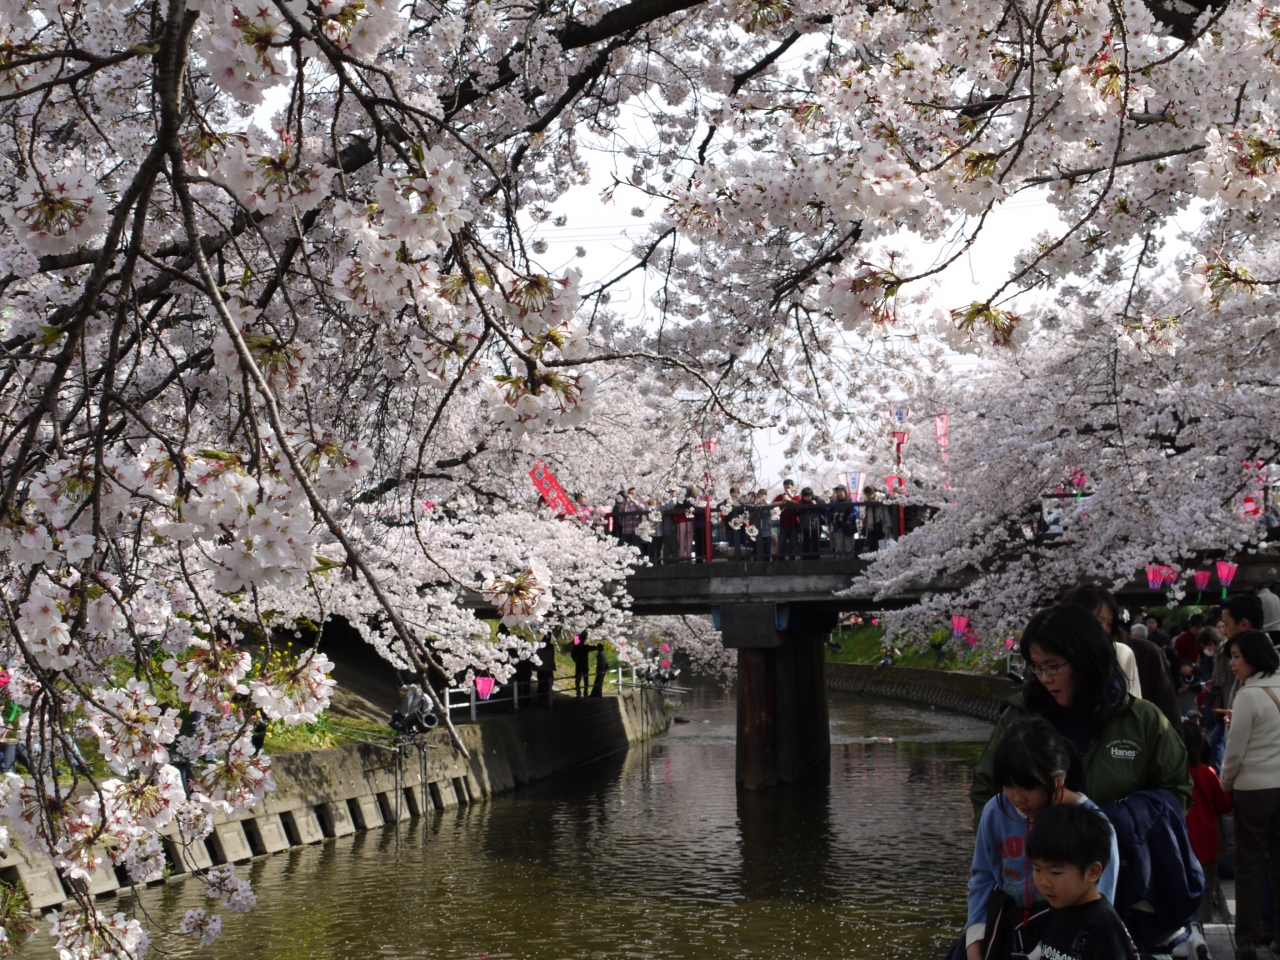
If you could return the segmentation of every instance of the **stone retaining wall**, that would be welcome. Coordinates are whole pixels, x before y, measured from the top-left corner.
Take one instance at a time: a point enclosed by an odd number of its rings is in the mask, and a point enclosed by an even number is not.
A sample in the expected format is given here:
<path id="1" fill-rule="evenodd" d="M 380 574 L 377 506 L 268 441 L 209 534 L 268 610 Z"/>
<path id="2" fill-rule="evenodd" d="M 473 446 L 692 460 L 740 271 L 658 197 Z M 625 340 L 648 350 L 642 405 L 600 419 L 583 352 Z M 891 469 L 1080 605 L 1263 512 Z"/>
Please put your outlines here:
<path id="1" fill-rule="evenodd" d="M 842 693 L 871 695 L 926 704 L 993 721 L 998 717 L 1002 703 L 1019 687 L 1007 678 L 928 669 L 828 661 L 826 665 L 826 684 L 828 690 Z"/>
<path id="2" fill-rule="evenodd" d="M 182 845 L 173 831 L 162 837 L 169 873 L 149 879 L 149 885 L 190 876 L 194 870 L 238 862 L 471 803 L 602 758 L 665 730 L 669 724 L 659 692 L 643 689 L 608 698 L 557 699 L 554 708 L 494 717 L 458 729 L 471 757 L 467 760 L 454 750 L 443 730 L 397 750 L 389 745 L 364 742 L 327 750 L 279 754 L 271 760 L 276 789 L 252 810 L 234 818 L 216 817 L 214 831 L 204 842 Z M 33 854 L 15 841 L 0 863 L 0 881 L 22 881 L 34 909 L 57 908 L 69 899 L 66 881 L 47 858 Z M 128 892 L 127 876 L 112 869 L 106 857 L 89 884 L 96 897 Z"/>

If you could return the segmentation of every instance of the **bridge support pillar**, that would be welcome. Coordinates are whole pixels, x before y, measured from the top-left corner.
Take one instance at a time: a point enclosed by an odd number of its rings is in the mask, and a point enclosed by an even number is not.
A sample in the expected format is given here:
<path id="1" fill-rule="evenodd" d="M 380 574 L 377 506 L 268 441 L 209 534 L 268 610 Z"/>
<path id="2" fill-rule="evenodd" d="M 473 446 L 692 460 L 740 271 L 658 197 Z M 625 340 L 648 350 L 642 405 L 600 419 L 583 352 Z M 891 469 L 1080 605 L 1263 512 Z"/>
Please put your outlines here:
<path id="1" fill-rule="evenodd" d="M 795 783 L 810 770 L 828 761 L 830 746 L 825 680 L 825 646 L 837 617 L 832 613 L 772 604 L 751 603 L 723 605 L 719 611 L 724 645 L 738 649 L 737 724 L 737 781 L 746 790 L 762 789 L 781 783 Z"/>

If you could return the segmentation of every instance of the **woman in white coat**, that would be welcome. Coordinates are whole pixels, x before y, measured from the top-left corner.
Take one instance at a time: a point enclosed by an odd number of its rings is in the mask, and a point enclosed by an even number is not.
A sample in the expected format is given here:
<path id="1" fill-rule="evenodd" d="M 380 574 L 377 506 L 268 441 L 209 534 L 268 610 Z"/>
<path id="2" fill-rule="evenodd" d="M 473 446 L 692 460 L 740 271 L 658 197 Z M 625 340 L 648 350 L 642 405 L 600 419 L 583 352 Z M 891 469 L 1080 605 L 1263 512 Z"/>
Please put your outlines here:
<path id="1" fill-rule="evenodd" d="M 1260 932 L 1262 879 L 1264 850 L 1269 852 L 1271 884 L 1280 914 L 1280 673 L 1280 658 L 1267 635 L 1258 630 L 1245 630 L 1227 640 L 1227 650 L 1231 669 L 1238 682 L 1231 708 L 1221 780 L 1223 788 L 1233 794 L 1235 807 L 1237 911 L 1235 933 L 1238 960 L 1256 960 Z"/>

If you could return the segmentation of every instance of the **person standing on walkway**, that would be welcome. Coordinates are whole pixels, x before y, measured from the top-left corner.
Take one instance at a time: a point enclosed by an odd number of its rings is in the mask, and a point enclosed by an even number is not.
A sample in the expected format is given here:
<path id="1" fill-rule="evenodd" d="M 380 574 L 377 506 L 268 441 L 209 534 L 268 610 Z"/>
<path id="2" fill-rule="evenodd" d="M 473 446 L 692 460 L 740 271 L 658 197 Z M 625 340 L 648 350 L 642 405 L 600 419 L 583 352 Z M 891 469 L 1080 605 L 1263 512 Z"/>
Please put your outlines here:
<path id="1" fill-rule="evenodd" d="M 1261 602 L 1263 609 L 1263 622 L 1259 629 L 1268 634 L 1273 644 L 1280 643 L 1280 599 L 1271 589 L 1271 581 L 1259 581 L 1254 588 L 1254 592 Z"/>
<path id="2" fill-rule="evenodd" d="M 831 549 L 834 556 L 840 557 L 852 554 L 854 549 L 855 509 L 845 486 L 837 485 L 833 491 L 832 499 L 828 502 L 827 517 Z"/>
<path id="3" fill-rule="evenodd" d="M 755 501 L 755 507 L 750 511 L 751 523 L 757 528 L 755 559 L 759 561 L 768 561 L 772 559 L 774 546 L 774 524 L 772 516 L 772 510 L 766 488 L 757 490 Z"/>
<path id="4" fill-rule="evenodd" d="M 680 508 L 676 489 L 670 489 L 667 493 L 667 499 L 662 503 L 661 512 L 662 562 L 671 562 L 678 559 L 678 548 L 677 529 L 675 517 Z"/>
<path id="5" fill-rule="evenodd" d="M 1012 697 L 975 769 L 971 798 L 977 815 L 999 788 L 993 766 L 995 747 L 1004 730 L 1020 716 L 1035 715 L 1045 717 L 1083 756 L 1085 790 L 1114 825 L 1121 852 L 1133 866 L 1121 865 L 1120 887 L 1158 904 L 1157 913 L 1136 913 L 1132 897 L 1116 905 L 1136 938 L 1155 949 L 1182 934 L 1196 907 L 1192 903 L 1204 879 L 1186 841 L 1185 811 L 1190 807 L 1193 787 L 1180 726 L 1175 729 L 1155 705 L 1130 695 L 1116 658 L 1116 646 L 1089 609 L 1067 602 L 1036 614 L 1024 629 L 1020 650 L 1029 672 L 1022 692 Z M 1157 872 L 1150 869 L 1156 861 L 1165 866 Z"/>
<path id="6" fill-rule="evenodd" d="M 1178 660 L 1194 660 L 1198 653 L 1198 635 L 1205 625 L 1205 618 L 1201 615 L 1194 615 L 1188 620 L 1186 630 L 1178 635 L 1173 642 L 1173 647 Z"/>
<path id="7" fill-rule="evenodd" d="M 1227 715 L 1228 730 L 1222 772 L 1222 787 L 1233 795 L 1235 810 L 1236 860 L 1236 915 L 1235 936 L 1238 960 L 1256 960 L 1261 933 L 1264 854 L 1269 857 L 1272 896 L 1280 900 L 1280 674 L 1280 658 L 1267 635 L 1259 630 L 1244 630 L 1226 640 L 1231 668 L 1238 682 L 1231 710 Z M 1273 953 L 1279 947 L 1272 942 Z M 1280 917 L 1280 902 L 1276 914 Z"/>
<path id="8" fill-rule="evenodd" d="M 741 496 L 740 489 L 734 485 L 730 490 L 729 497 L 718 506 L 717 511 L 721 517 L 726 548 L 732 550 L 732 559 L 737 560 L 742 558 L 744 551 L 750 550 L 749 541 L 745 529 L 748 522 L 748 504 Z"/>
<path id="9" fill-rule="evenodd" d="M 1231 812 L 1233 805 L 1231 796 L 1223 790 L 1218 775 L 1207 762 L 1208 748 L 1200 725 L 1193 720 L 1185 720 L 1183 726 L 1183 736 L 1187 748 L 1189 769 L 1193 782 L 1193 803 L 1186 816 L 1189 839 L 1196 857 L 1201 864 L 1205 875 L 1204 897 L 1195 918 L 1200 925 L 1214 922 L 1214 917 L 1226 915 L 1225 923 L 1230 920 L 1225 897 L 1218 875 L 1219 833 L 1221 816 Z"/>
<path id="10" fill-rule="evenodd" d="M 691 486 L 686 487 L 684 501 L 677 504 L 674 514 L 674 518 L 678 548 L 677 555 L 680 562 L 693 562 L 694 523 L 696 515 L 696 490 Z"/>
<path id="11" fill-rule="evenodd" d="M 1163 650 L 1148 640 L 1132 637 L 1123 629 L 1119 607 L 1111 592 L 1095 585 L 1086 583 L 1077 586 L 1063 595 L 1063 602 L 1075 604 L 1089 610 L 1103 627 L 1116 646 L 1117 659 L 1124 670 L 1130 694 L 1151 702 L 1162 711 L 1175 732 L 1181 729 L 1181 716 Z"/>
<path id="12" fill-rule="evenodd" d="M 603 685 L 608 666 L 605 643 L 598 643 L 593 648 L 596 654 L 595 675 L 592 690 L 590 696 L 598 698 L 603 697 Z"/>
<path id="13" fill-rule="evenodd" d="M 780 512 L 778 527 L 779 539 L 777 559 L 794 559 L 798 549 L 801 520 L 799 506 L 800 498 L 796 496 L 794 480 L 786 479 L 783 485 L 783 490 L 773 501 L 774 505 Z"/>
<path id="14" fill-rule="evenodd" d="M 799 514 L 801 543 L 800 550 L 802 559 L 818 559 L 820 552 L 821 528 L 825 511 L 825 505 L 815 497 L 812 487 L 804 487 L 801 492 L 801 499 L 796 509 Z"/>
<path id="15" fill-rule="evenodd" d="M 555 646 L 549 634 L 537 652 L 539 662 L 536 667 L 537 683 L 537 704 L 550 707 L 556 669 L 556 655 Z"/>
<path id="16" fill-rule="evenodd" d="M 585 631 L 580 635 L 574 635 L 570 655 L 575 668 L 574 687 L 576 696 L 585 697 L 589 691 L 589 651 L 586 641 L 587 635 Z"/>

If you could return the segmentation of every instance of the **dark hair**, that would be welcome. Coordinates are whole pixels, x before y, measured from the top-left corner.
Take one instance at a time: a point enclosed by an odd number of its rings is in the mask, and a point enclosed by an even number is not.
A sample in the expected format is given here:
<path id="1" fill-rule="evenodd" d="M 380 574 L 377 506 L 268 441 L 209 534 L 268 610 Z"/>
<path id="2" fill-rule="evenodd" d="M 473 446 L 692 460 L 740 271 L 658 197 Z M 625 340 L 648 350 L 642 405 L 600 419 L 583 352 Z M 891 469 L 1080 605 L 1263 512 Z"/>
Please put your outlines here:
<path id="1" fill-rule="evenodd" d="M 1197 637 L 1197 642 L 1202 648 L 1212 644 L 1222 645 L 1224 637 L 1213 627 L 1204 626 Z"/>
<path id="2" fill-rule="evenodd" d="M 1229 612 L 1237 624 L 1242 624 L 1247 619 L 1250 628 L 1257 630 L 1262 629 L 1265 619 L 1261 598 L 1253 594 L 1232 594 L 1223 601 L 1222 606 L 1223 610 Z"/>
<path id="3" fill-rule="evenodd" d="M 1082 873 L 1097 862 L 1105 868 L 1110 858 L 1112 830 L 1109 823 L 1100 812 L 1082 804 L 1060 804 L 1048 808 L 1036 815 L 1025 846 L 1029 858 L 1052 864 L 1068 864 L 1077 867 Z"/>
<path id="4" fill-rule="evenodd" d="M 1194 668 L 1195 664 L 1191 660 L 1185 659 L 1180 659 L 1178 665 L 1180 670 L 1183 667 L 1190 667 Z"/>
<path id="5" fill-rule="evenodd" d="M 1259 675 L 1264 677 L 1273 675 L 1280 666 L 1280 657 L 1268 636 L 1259 630 L 1245 630 L 1227 640 L 1227 652 L 1229 657 L 1232 645 L 1238 648 L 1241 658 Z"/>
<path id="6" fill-rule="evenodd" d="M 794 481 L 789 478 L 783 481 L 783 486 L 785 487 L 789 485 L 794 487 Z"/>
<path id="7" fill-rule="evenodd" d="M 1189 768 L 1205 764 L 1208 759 L 1208 749 L 1200 723 L 1189 719 L 1182 722 L 1182 734 L 1187 753 Z"/>
<path id="8" fill-rule="evenodd" d="M 1114 707 L 1128 696 L 1126 682 L 1118 663 L 1114 644 L 1089 610 L 1073 603 L 1063 603 L 1037 613 L 1025 628 L 1020 646 L 1021 655 L 1026 663 L 1031 663 L 1031 647 L 1036 646 L 1060 656 L 1072 665 L 1074 690 L 1073 705 L 1085 718 L 1091 734 L 1096 734 L 1109 718 Z M 1024 688 L 1024 700 L 1031 713 L 1050 718 L 1061 709 L 1034 675 L 1029 672 Z"/>
<path id="9" fill-rule="evenodd" d="M 813 496 L 813 491 L 811 487 L 805 486 L 801 491 L 801 496 Z"/>
<path id="10" fill-rule="evenodd" d="M 1041 717 L 1025 716 L 1013 721 L 1003 732 L 997 744 L 994 755 L 993 772 L 995 782 L 999 787 L 1012 786 L 1028 789 L 1044 788 L 1053 800 L 1057 782 L 1062 779 L 1067 789 L 1077 790 L 1083 778 L 1083 767 L 1079 756 L 1074 747 L 1059 734 L 1050 722 Z"/>
<path id="11" fill-rule="evenodd" d="M 1062 604 L 1072 604 L 1082 607 L 1092 615 L 1099 608 L 1105 608 L 1111 615 L 1111 632 L 1112 638 L 1123 631 L 1123 626 L 1120 607 L 1111 592 L 1095 584 L 1082 583 L 1068 590 L 1061 598 Z"/>
<path id="12" fill-rule="evenodd" d="M 1207 623 L 1206 619 L 1202 614 L 1197 614 L 1190 617 L 1188 621 L 1189 627 L 1204 627 Z"/>

